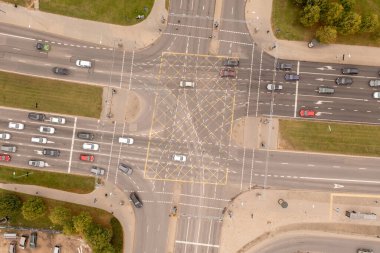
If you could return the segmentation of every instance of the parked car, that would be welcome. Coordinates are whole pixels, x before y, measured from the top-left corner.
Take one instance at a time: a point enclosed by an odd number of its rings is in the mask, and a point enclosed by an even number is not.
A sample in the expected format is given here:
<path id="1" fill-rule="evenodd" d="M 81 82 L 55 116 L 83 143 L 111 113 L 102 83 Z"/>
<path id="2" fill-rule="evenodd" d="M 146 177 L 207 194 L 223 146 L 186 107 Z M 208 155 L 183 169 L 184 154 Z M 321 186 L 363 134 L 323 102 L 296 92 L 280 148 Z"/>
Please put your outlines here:
<path id="1" fill-rule="evenodd" d="M 281 85 L 272 84 L 268 84 L 267 87 L 266 87 L 268 91 L 272 91 L 281 90 L 283 89 L 283 86 Z"/>
<path id="2" fill-rule="evenodd" d="M 55 128 L 46 126 L 41 126 L 38 128 L 39 132 L 49 134 L 54 134 L 55 132 Z"/>
<path id="3" fill-rule="evenodd" d="M 32 137 L 31 140 L 32 143 L 37 143 L 46 144 L 48 141 L 48 139 L 44 137 Z"/>
<path id="4" fill-rule="evenodd" d="M 55 149 L 51 149 L 47 148 L 45 149 L 43 149 L 43 155 L 55 157 L 59 157 L 60 155 L 60 150 Z"/>
<path id="5" fill-rule="evenodd" d="M 136 192 L 132 192 L 130 195 L 130 198 L 132 202 L 136 208 L 139 208 L 143 207 L 143 203 L 141 201 Z"/>
<path id="6" fill-rule="evenodd" d="M 11 122 L 9 122 L 8 128 L 12 129 L 23 130 L 25 126 L 24 125 L 23 123 Z"/>
<path id="7" fill-rule="evenodd" d="M 240 66 L 239 65 L 239 59 L 229 58 L 228 58 L 224 61 L 223 62 L 223 66 L 234 67 Z"/>
<path id="8" fill-rule="evenodd" d="M 11 134 L 9 133 L 4 132 L 0 132 L 0 139 L 4 140 L 8 140 L 11 139 Z"/>
<path id="9" fill-rule="evenodd" d="M 10 162 L 11 160 L 11 156 L 6 154 L 0 154 L 0 162 Z"/>
<path id="10" fill-rule="evenodd" d="M 80 156 L 80 160 L 82 161 L 93 162 L 94 160 L 94 155 L 86 154 L 81 154 Z"/>
<path id="11" fill-rule="evenodd" d="M 29 244 L 30 248 L 36 248 L 37 246 L 37 232 L 32 232 L 30 238 Z"/>
<path id="12" fill-rule="evenodd" d="M 69 70 L 67 68 L 55 67 L 53 68 L 52 69 L 53 73 L 59 75 L 67 75 L 69 74 Z"/>
<path id="13" fill-rule="evenodd" d="M 42 168 L 46 166 L 46 163 L 44 161 L 40 160 L 29 160 L 28 163 L 29 166 L 38 167 Z"/>
<path id="14" fill-rule="evenodd" d="M 51 48 L 49 44 L 40 42 L 39 41 L 36 45 L 36 49 L 40 51 L 44 51 L 46 52 L 50 51 Z"/>
<path id="15" fill-rule="evenodd" d="M 90 172 L 96 175 L 103 176 L 105 172 L 106 171 L 102 168 L 97 166 L 92 166 L 90 170 Z"/>
<path id="16" fill-rule="evenodd" d="M 279 70 L 289 71 L 292 70 L 292 64 L 288 63 L 277 63 L 276 69 Z"/>
<path id="17" fill-rule="evenodd" d="M 63 124 L 62 125 L 66 123 L 66 119 L 63 117 L 54 116 L 50 117 L 51 124 L 52 123 L 59 124 Z"/>
<path id="18" fill-rule="evenodd" d="M 76 66 L 84 68 L 91 68 L 92 66 L 92 62 L 87 60 L 77 60 L 76 62 Z"/>
<path id="19" fill-rule="evenodd" d="M 129 166 L 123 163 L 120 163 L 118 167 L 118 169 L 125 173 L 125 174 L 130 175 L 133 173 L 133 169 Z"/>
<path id="20" fill-rule="evenodd" d="M 378 99 L 380 99 L 380 92 L 374 92 L 373 94 L 373 98 Z"/>
<path id="21" fill-rule="evenodd" d="M 25 249 L 26 245 L 27 245 L 27 241 L 28 237 L 27 235 L 23 235 L 20 237 L 19 246 L 21 249 Z"/>
<path id="22" fill-rule="evenodd" d="M 300 79 L 299 75 L 298 75 L 294 73 L 286 73 L 284 77 L 286 81 L 296 81 L 300 80 Z"/>
<path id="23" fill-rule="evenodd" d="M 94 135 L 93 133 L 85 132 L 78 132 L 77 135 L 78 138 L 81 139 L 88 140 L 92 140 L 94 139 Z"/>
<path id="24" fill-rule="evenodd" d="M 82 148 L 85 150 L 91 150 L 95 151 L 99 150 L 99 144 L 93 143 L 83 143 Z"/>
<path id="25" fill-rule="evenodd" d="M 223 77 L 235 77 L 236 75 L 236 71 L 234 69 L 230 68 L 225 68 L 220 71 L 220 76 Z"/>
<path id="26" fill-rule="evenodd" d="M 194 88 L 195 86 L 195 82 L 189 81 L 181 81 L 179 86 L 183 88 Z"/>
<path id="27" fill-rule="evenodd" d="M 17 147 L 15 145 L 7 144 L 3 144 L 5 145 L 1 145 L 0 150 L 6 152 L 11 152 L 13 153 L 17 151 Z"/>
<path id="28" fill-rule="evenodd" d="M 359 72 L 358 68 L 343 68 L 341 69 L 342 73 L 343 74 L 350 75 L 354 75 L 359 74 Z"/>
<path id="29" fill-rule="evenodd" d="M 34 112 L 28 114 L 28 118 L 31 120 L 40 121 L 44 121 L 46 117 L 46 115 L 42 113 L 32 113 Z"/>
<path id="30" fill-rule="evenodd" d="M 302 117 L 308 118 L 315 117 L 316 115 L 316 111 L 311 109 L 300 109 L 299 112 L 299 116 Z"/>
<path id="31" fill-rule="evenodd" d="M 357 253 L 373 253 L 373 250 L 371 249 L 359 248 L 357 251 Z"/>
<path id="32" fill-rule="evenodd" d="M 349 77 L 337 77 L 335 81 L 337 85 L 351 85 L 353 83 L 353 79 Z"/>
<path id="33" fill-rule="evenodd" d="M 334 94 L 335 90 L 334 88 L 330 87 L 320 86 L 318 90 L 318 93 L 321 94 Z"/>
<path id="34" fill-rule="evenodd" d="M 374 79 L 376 80 L 370 80 L 369 82 L 369 86 L 372 87 L 379 87 L 380 85 L 380 80 L 378 79 Z"/>
<path id="35" fill-rule="evenodd" d="M 16 241 L 12 241 L 9 246 L 8 253 L 16 253 L 16 243 L 17 245 Z"/>
<path id="36" fill-rule="evenodd" d="M 53 249 L 53 253 L 61 253 L 61 246 L 56 245 Z"/>
<path id="37" fill-rule="evenodd" d="M 179 154 L 174 154 L 172 157 L 173 160 L 176 161 L 182 162 L 186 162 L 187 158 L 185 155 Z"/>
<path id="38" fill-rule="evenodd" d="M 118 140 L 119 143 L 132 145 L 134 143 L 134 139 L 130 137 L 119 137 Z"/>

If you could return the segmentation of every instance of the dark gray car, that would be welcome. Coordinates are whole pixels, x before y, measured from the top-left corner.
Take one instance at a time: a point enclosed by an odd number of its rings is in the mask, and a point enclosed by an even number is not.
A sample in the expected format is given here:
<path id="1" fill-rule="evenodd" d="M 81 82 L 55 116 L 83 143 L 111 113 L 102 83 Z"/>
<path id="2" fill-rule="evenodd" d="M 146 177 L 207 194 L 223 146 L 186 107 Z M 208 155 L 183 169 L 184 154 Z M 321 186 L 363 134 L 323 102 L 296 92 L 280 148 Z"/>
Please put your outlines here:
<path id="1" fill-rule="evenodd" d="M 288 73 L 290 74 L 285 74 L 285 75 L 284 77 L 286 81 L 298 81 L 300 79 L 299 75 L 298 75 L 294 73 Z"/>
<path id="2" fill-rule="evenodd" d="M 276 67 L 276 69 L 281 70 L 288 71 L 292 70 L 292 64 L 286 63 L 278 63 Z"/>
<path id="3" fill-rule="evenodd" d="M 28 114 L 28 118 L 31 120 L 42 121 L 44 121 L 46 117 L 46 115 L 41 113 L 32 113 L 34 112 Z"/>
<path id="4" fill-rule="evenodd" d="M 81 139 L 88 140 L 92 140 L 94 139 L 94 135 L 93 133 L 85 132 L 78 132 L 77 135 L 78 138 Z"/>
<path id="5" fill-rule="evenodd" d="M 69 70 L 65 68 L 58 67 L 54 67 L 52 70 L 54 74 L 61 75 L 67 75 L 69 74 Z"/>
<path id="6" fill-rule="evenodd" d="M 136 192 L 132 192 L 130 195 L 130 198 L 135 207 L 139 208 L 143 207 L 143 204 L 139 198 Z"/>
<path id="7" fill-rule="evenodd" d="M 335 81 L 337 85 L 351 85 L 353 83 L 353 79 L 349 77 L 338 77 Z"/>
<path id="8" fill-rule="evenodd" d="M 60 155 L 60 151 L 56 149 L 43 149 L 43 155 L 55 157 L 59 157 Z"/>
<path id="9" fill-rule="evenodd" d="M 359 74 L 359 72 L 358 68 L 342 68 L 342 74 L 351 75 Z"/>
<path id="10" fill-rule="evenodd" d="M 224 66 L 233 67 L 239 66 L 239 60 L 237 59 L 228 58 L 227 60 L 223 61 L 223 64 Z"/>

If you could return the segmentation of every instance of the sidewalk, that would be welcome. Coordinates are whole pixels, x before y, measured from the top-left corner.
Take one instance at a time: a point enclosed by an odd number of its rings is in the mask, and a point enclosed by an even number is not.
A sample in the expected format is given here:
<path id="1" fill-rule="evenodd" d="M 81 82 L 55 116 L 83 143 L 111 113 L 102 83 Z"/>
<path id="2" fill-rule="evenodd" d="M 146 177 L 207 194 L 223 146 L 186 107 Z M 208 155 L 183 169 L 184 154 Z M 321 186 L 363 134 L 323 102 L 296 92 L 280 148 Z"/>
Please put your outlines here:
<path id="1" fill-rule="evenodd" d="M 124 49 L 130 51 L 140 49 L 146 47 L 154 42 L 160 35 L 159 29 L 164 30 L 166 25 L 161 22 L 163 16 L 167 21 L 168 13 L 165 7 L 165 0 L 155 0 L 152 10 L 148 17 L 140 23 L 132 26 L 122 26 L 80 19 L 48 13 L 33 9 L 29 9 L 19 6 L 16 8 L 11 4 L 0 2 L 0 8 L 3 12 L 0 13 L 0 22 L 32 29 L 53 34 L 93 43 L 100 45 L 112 47 L 121 43 Z"/>
<path id="2" fill-rule="evenodd" d="M 92 192 L 88 194 L 78 194 L 42 187 L 31 185 L 5 184 L 0 183 L 0 188 L 6 190 L 15 191 L 32 195 L 34 195 L 37 191 L 39 196 L 56 200 L 69 202 L 87 206 L 99 208 L 113 213 L 114 216 L 118 219 L 122 226 L 124 234 L 123 248 L 123 252 L 131 253 L 133 249 L 135 226 L 135 217 L 133 208 L 129 203 L 128 196 L 125 194 L 115 186 L 106 182 L 106 184 L 96 189 Z M 120 206 L 120 200 L 123 200 L 125 204 Z M 107 192 L 107 198 L 105 195 Z M 93 200 L 96 199 L 96 202 Z"/>
<path id="3" fill-rule="evenodd" d="M 374 47 L 345 45 L 337 44 L 325 45 L 321 45 L 314 48 L 308 48 L 307 42 L 280 40 L 276 39 L 271 28 L 272 2 L 271 0 L 247 0 L 245 9 L 247 25 L 250 33 L 253 39 L 257 45 L 270 55 L 282 59 L 319 62 L 347 64 L 368 65 L 376 66 L 380 64 L 380 48 Z M 271 48 L 276 42 L 276 47 L 273 51 Z M 343 55 L 345 55 L 345 59 L 343 61 Z M 270 33 L 266 33 L 269 29 Z"/>

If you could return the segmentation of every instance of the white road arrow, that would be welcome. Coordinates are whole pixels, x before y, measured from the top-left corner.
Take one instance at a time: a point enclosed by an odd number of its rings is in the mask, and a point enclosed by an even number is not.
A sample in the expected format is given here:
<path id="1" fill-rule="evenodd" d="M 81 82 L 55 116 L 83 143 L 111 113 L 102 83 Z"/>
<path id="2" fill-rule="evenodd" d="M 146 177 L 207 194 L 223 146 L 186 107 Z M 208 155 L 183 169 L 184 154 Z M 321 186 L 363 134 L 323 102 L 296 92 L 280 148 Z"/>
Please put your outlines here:
<path id="1" fill-rule="evenodd" d="M 334 185 L 334 189 L 341 188 L 345 187 L 343 185 L 335 184 Z"/>
<path id="2" fill-rule="evenodd" d="M 315 104 L 319 105 L 323 103 L 333 103 L 333 101 L 317 101 Z"/>
<path id="3" fill-rule="evenodd" d="M 318 112 L 317 111 L 316 116 L 321 116 L 323 114 L 330 114 L 330 115 L 333 113 L 325 112 Z"/>
<path id="4" fill-rule="evenodd" d="M 321 78 L 318 78 L 314 80 L 321 81 L 336 81 L 334 80 Z"/>
<path id="5" fill-rule="evenodd" d="M 334 70 L 336 69 L 332 68 L 332 66 L 324 66 L 316 69 L 323 70 Z"/>

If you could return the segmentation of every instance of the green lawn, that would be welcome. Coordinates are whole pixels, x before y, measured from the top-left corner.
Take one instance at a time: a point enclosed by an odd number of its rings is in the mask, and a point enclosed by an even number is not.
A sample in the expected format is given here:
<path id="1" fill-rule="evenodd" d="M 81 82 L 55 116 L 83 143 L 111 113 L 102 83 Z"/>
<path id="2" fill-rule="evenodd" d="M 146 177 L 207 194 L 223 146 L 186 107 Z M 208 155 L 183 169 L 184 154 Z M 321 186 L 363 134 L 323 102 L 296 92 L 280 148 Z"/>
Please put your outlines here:
<path id="1" fill-rule="evenodd" d="M 95 179 L 91 177 L 75 175 L 71 174 L 57 173 L 45 171 L 41 171 L 28 169 L 22 169 L 14 168 L 10 167 L 0 166 L 0 183 L 10 183 L 23 184 L 36 185 L 65 191 L 84 194 L 92 192 L 95 188 Z M 28 176 L 26 176 L 26 172 L 30 172 Z"/>
<path id="2" fill-rule="evenodd" d="M 284 149 L 292 150 L 321 152 L 330 153 L 335 153 L 355 155 L 376 156 L 380 156 L 380 126 L 328 123 L 324 123 L 312 121 L 280 120 L 280 147 Z"/>
<path id="3" fill-rule="evenodd" d="M 123 247 L 123 232 L 122 227 L 120 223 L 117 219 L 113 217 L 110 222 L 112 227 L 113 235 L 112 239 L 111 240 L 111 244 L 114 246 L 116 253 L 122 253 Z"/>
<path id="4" fill-rule="evenodd" d="M 278 28 L 281 32 L 276 33 L 276 37 L 280 39 L 305 41 L 310 41 L 314 36 L 317 26 L 310 28 L 304 28 L 299 22 L 300 8 L 293 4 L 293 0 L 273 0 L 272 19 L 272 27 L 274 32 Z M 341 44 L 363 45 L 370 46 L 380 46 L 380 25 L 375 33 L 370 35 L 358 33 L 358 34 L 347 36 L 338 35 L 336 43 Z M 356 0 L 355 11 L 360 14 L 370 12 L 380 14 L 380 0 Z"/>
<path id="5" fill-rule="evenodd" d="M 102 106 L 102 88 L 100 87 L 47 79 L 33 77 L 4 72 L 0 72 L 0 90 L 2 91 L 0 97 L 0 106 L 37 110 L 55 113 L 59 113 L 98 118 L 100 117 Z M 38 108 L 35 107 L 38 102 Z"/>

